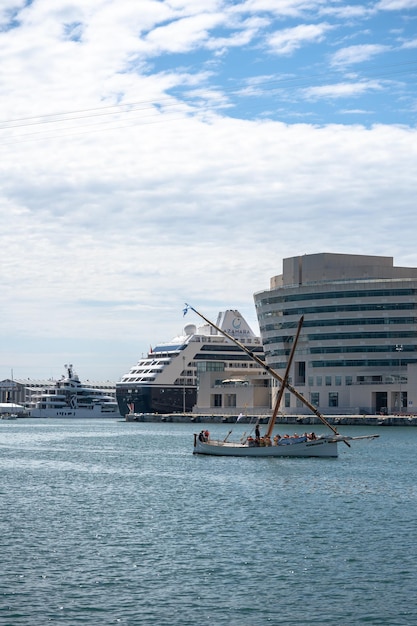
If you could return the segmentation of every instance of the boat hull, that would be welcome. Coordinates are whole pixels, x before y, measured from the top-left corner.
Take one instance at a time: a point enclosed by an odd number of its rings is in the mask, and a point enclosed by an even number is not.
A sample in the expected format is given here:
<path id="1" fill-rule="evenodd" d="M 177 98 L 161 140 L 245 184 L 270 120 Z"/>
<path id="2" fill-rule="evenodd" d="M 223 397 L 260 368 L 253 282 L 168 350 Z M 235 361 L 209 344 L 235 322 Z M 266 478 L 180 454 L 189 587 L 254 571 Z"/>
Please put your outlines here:
<path id="1" fill-rule="evenodd" d="M 103 411 L 98 406 L 91 409 L 87 409 L 81 408 L 73 409 L 65 407 L 58 409 L 29 409 L 29 417 L 36 418 L 70 419 L 74 419 L 81 418 L 79 419 L 94 418 L 120 418 L 121 416 L 118 409 L 109 411 Z"/>
<path id="2" fill-rule="evenodd" d="M 304 457 L 337 458 L 338 454 L 337 441 L 331 438 L 320 438 L 316 440 L 289 444 L 290 445 L 256 446 L 252 447 L 245 445 L 220 441 L 214 441 L 202 442 L 196 437 L 193 454 L 220 456 L 251 457 Z"/>
<path id="3" fill-rule="evenodd" d="M 132 404 L 136 413 L 147 413 L 168 414 L 180 412 L 191 412 L 197 401 L 197 388 L 188 386 L 185 388 L 181 386 L 167 385 L 147 385 L 139 383 L 117 383 L 116 388 L 116 397 L 119 407 L 120 413 L 125 416 L 129 411 Z"/>

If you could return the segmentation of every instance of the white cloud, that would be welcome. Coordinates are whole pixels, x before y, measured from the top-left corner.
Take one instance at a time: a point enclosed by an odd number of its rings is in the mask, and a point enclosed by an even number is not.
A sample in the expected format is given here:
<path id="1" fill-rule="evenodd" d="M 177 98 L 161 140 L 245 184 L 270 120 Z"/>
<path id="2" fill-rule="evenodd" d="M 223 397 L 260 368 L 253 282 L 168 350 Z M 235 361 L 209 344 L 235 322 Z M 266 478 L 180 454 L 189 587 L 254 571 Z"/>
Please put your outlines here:
<path id="1" fill-rule="evenodd" d="M 376 3 L 375 8 L 381 11 L 399 11 L 413 9 L 417 7 L 417 0 L 381 0 L 380 2 Z"/>
<path id="2" fill-rule="evenodd" d="M 280 0 L 278 3 L 277 0 L 247 0 L 234 6 L 231 10 L 238 12 L 244 12 L 269 13 L 281 17 L 289 17 L 293 18 L 302 16 L 320 8 L 321 2 L 313 0 Z"/>
<path id="3" fill-rule="evenodd" d="M 381 44 L 361 44 L 357 45 L 354 45 L 340 49 L 332 56 L 331 61 L 332 66 L 345 66 L 363 62 L 368 60 L 389 50 L 389 47 Z"/>
<path id="4" fill-rule="evenodd" d="M 146 38 L 146 42 L 149 43 L 153 54 L 157 52 L 185 52 L 190 50 L 197 46 L 205 45 L 209 38 L 209 30 L 222 24 L 224 20 L 224 16 L 221 13 L 215 14 L 204 13 L 196 16 L 186 17 L 157 28 L 150 32 Z"/>
<path id="5" fill-rule="evenodd" d="M 407 41 L 402 44 L 402 47 L 406 49 L 410 49 L 417 48 L 417 38 L 412 40 Z"/>
<path id="6" fill-rule="evenodd" d="M 374 12 L 373 6 L 365 5 L 351 5 L 347 4 L 331 5 L 325 5 L 325 4 L 319 7 L 319 11 L 320 15 L 325 16 L 331 16 L 336 17 L 339 19 L 348 19 L 350 20 L 359 18 L 366 17 Z"/>
<path id="7" fill-rule="evenodd" d="M 277 31 L 268 37 L 268 44 L 271 50 L 276 54 L 285 55 L 289 55 L 304 45 L 310 43 L 317 43 L 323 40 L 326 32 L 332 29 L 332 25 L 325 23 L 320 24 L 303 24 L 298 26 Z"/>
<path id="8" fill-rule="evenodd" d="M 337 83 L 306 88 L 302 90 L 303 94 L 308 98 L 319 98 L 334 99 L 350 97 L 354 97 L 367 92 L 384 89 L 380 82 L 376 81 L 358 81 L 356 82 L 349 82 Z"/>
<path id="9" fill-rule="evenodd" d="M 341 112 L 341 113 L 346 114 L 365 115 L 369 113 L 370 112 L 362 109 L 345 109 L 347 110 L 342 109 Z"/>
<path id="10" fill-rule="evenodd" d="M 417 265 L 414 249 L 417 146 L 415 128 L 390 123 L 369 126 L 328 124 L 326 116 L 332 106 L 346 112 L 371 112 L 375 103 L 360 100 L 359 96 L 386 95 L 389 84 L 355 77 L 332 86 L 323 67 L 329 52 L 345 34 L 339 23 L 319 23 L 321 3 L 262 0 L 236 3 L 204 0 L 141 1 L 140 6 L 127 0 L 68 1 L 36 0 L 26 7 L 10 0 L 0 8 L 4 29 L 0 34 L 0 93 L 3 111 L 0 126 L 0 213 L 5 225 L 0 234 L 2 312 L 0 316 L 0 376 L 6 377 L 13 366 L 16 377 L 49 374 L 52 361 L 57 376 L 68 357 L 83 376 L 117 378 L 150 343 L 181 331 L 183 302 L 189 300 L 213 317 L 222 307 L 238 307 L 254 322 L 252 293 L 268 286 L 269 277 L 280 272 L 282 258 L 306 252 L 328 251 L 392 255 Z M 334 57 L 344 66 L 390 49 L 376 42 L 374 46 L 345 48 Z M 304 123 L 291 125 L 272 120 L 257 121 L 264 114 L 300 117 Z M 250 85 L 252 98 L 230 111 L 241 85 Z M 301 49 L 314 42 L 315 62 Z M 308 72 L 315 74 L 322 84 L 313 88 Z M 262 56 L 268 40 L 275 55 Z M 269 97 L 263 109 L 254 94 Z M 284 67 L 277 67 L 277 55 L 286 55 Z M 315 126 L 305 122 L 311 117 L 322 120 Z M 331 106 L 322 113 L 319 107 L 329 101 Z M 253 115 L 243 108 L 256 104 Z M 302 65 L 291 65 L 298 55 Z"/>
<path id="11" fill-rule="evenodd" d="M 3 233 L 1 251 L 3 263 L 2 295 L 9 304 L 1 322 L 8 333 L 17 325 L 23 333 L 36 334 L 43 338 L 76 335 L 88 340 L 112 333 L 113 340 L 136 334 L 135 327 L 154 315 L 157 320 L 159 308 L 175 314 L 176 305 L 189 297 L 199 304 L 209 298 L 220 305 L 230 291 L 237 306 L 266 284 L 281 256 L 291 256 L 294 250 L 350 249 L 357 252 L 361 235 L 356 225 L 347 241 L 343 238 L 359 208 L 362 212 L 362 224 L 372 221 L 375 240 L 372 249 L 381 252 L 392 243 L 383 218 L 395 204 L 400 222 L 408 221 L 410 234 L 415 220 L 413 199 L 417 191 L 415 130 L 379 126 L 373 130 L 335 126 L 316 128 L 303 124 L 290 126 L 272 122 L 246 122 L 215 117 L 208 123 L 185 119 L 161 124 L 158 129 L 147 125 L 92 137 L 65 139 L 17 146 L 3 173 L 2 182 L 8 202 L 2 206 L 14 228 Z M 148 319 L 147 327 L 156 338 L 171 332 Z M 103 304 L 98 308 L 82 304 L 94 300 Z M 317 242 L 311 238 L 325 224 Z M 125 323 L 114 326 L 114 321 L 125 317 Z"/>

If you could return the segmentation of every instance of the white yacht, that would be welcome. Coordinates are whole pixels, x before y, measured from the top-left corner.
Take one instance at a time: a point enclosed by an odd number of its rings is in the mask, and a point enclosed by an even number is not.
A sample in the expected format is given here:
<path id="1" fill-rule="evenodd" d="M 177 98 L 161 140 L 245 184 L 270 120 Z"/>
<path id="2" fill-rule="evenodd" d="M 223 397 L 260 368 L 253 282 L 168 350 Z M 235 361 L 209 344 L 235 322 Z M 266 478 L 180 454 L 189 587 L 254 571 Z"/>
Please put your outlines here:
<path id="1" fill-rule="evenodd" d="M 36 418 L 97 418 L 120 417 L 117 400 L 105 390 L 93 387 L 85 386 L 74 371 L 72 365 L 66 365 L 67 373 L 61 379 L 42 389 L 33 389 L 30 402 L 28 406 L 28 416 Z"/>
<path id="2" fill-rule="evenodd" d="M 196 403 L 199 373 L 207 371 L 225 372 L 240 369 L 243 375 L 259 367 L 240 349 L 232 342 L 216 331 L 208 324 L 197 326 L 191 323 L 184 327 L 182 334 L 165 343 L 158 344 L 123 376 L 120 382 L 116 383 L 116 394 L 121 414 L 136 413 L 158 413 L 163 414 L 179 412 L 191 412 Z M 239 340 L 263 360 L 263 347 L 260 337 L 256 336 L 238 310 L 227 310 L 218 314 L 217 326 Z"/>

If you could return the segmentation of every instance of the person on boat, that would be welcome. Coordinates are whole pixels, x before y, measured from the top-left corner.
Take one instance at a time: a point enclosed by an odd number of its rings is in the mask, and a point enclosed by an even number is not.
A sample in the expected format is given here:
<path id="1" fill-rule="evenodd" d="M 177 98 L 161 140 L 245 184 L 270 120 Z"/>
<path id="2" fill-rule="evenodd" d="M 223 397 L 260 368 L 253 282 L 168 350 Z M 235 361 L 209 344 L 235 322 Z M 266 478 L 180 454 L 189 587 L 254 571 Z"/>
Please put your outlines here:
<path id="1" fill-rule="evenodd" d="M 255 445 L 255 441 L 252 436 L 248 436 L 247 441 L 249 447 L 254 447 Z"/>
<path id="2" fill-rule="evenodd" d="M 255 439 L 260 440 L 260 433 L 259 426 L 260 425 L 256 424 L 255 429 Z"/>
<path id="3" fill-rule="evenodd" d="M 199 441 L 204 442 L 206 440 L 205 437 L 204 431 L 203 430 L 199 433 L 198 437 Z"/>
<path id="4" fill-rule="evenodd" d="M 307 438 L 310 440 L 316 440 L 317 438 L 316 434 L 313 432 L 311 432 L 308 436 Z"/>
<path id="5" fill-rule="evenodd" d="M 209 439 L 209 431 L 207 430 L 204 431 L 205 441 L 208 441 Z"/>
<path id="6" fill-rule="evenodd" d="M 274 445 L 278 445 L 280 440 L 280 435 L 278 434 L 276 434 L 273 439 Z"/>

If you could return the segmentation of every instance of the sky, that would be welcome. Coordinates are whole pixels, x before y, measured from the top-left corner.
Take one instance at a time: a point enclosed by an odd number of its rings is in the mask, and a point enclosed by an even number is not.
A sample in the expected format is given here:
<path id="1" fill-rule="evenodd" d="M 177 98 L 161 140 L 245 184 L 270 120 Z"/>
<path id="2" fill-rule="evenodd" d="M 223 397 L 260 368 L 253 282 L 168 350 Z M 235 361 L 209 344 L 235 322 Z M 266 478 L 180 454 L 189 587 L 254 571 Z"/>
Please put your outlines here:
<path id="1" fill-rule="evenodd" d="M 0 7 L 0 295 L 0 378 L 58 378 L 70 362 L 82 379 L 116 381 L 154 345 L 177 335 L 193 316 L 182 317 L 185 301 L 213 320 L 226 308 L 238 309 L 258 333 L 253 294 L 269 288 L 270 278 L 281 273 L 283 258 L 323 252 L 391 256 L 396 266 L 417 267 L 417 0 L 383 0 L 372 2 L 301 0 L 2 0 Z"/>

